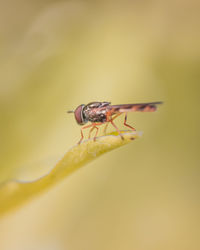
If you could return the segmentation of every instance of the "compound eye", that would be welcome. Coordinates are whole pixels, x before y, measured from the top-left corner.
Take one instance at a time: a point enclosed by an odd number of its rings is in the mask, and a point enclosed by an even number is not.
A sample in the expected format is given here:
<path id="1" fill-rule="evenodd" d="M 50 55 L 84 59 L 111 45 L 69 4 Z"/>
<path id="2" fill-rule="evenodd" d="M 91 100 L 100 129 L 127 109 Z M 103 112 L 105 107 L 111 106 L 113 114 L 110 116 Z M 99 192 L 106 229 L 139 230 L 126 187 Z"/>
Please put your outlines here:
<path id="1" fill-rule="evenodd" d="M 81 125 L 85 124 L 86 123 L 83 118 L 83 109 L 85 105 L 81 104 L 83 105 L 78 106 L 74 112 L 75 118 L 78 124 Z"/>

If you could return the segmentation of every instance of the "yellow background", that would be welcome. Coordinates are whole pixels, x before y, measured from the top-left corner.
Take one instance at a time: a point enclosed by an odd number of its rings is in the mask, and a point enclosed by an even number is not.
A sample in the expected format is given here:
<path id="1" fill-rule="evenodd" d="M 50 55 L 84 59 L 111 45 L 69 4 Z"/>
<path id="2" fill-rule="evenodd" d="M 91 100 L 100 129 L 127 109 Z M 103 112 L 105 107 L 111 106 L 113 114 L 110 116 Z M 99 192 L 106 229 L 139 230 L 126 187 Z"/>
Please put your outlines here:
<path id="1" fill-rule="evenodd" d="M 199 171 L 199 158 L 200 120 L 199 116 L 200 96 L 200 60 L 199 5 L 197 1 L 155 1 L 116 1 L 112 0 L 102 1 L 10 1 L 2 0 L 0 13 L 0 183 L 12 178 L 31 180 L 47 172 L 64 153 L 80 139 L 80 127 L 76 124 L 73 115 L 65 114 L 67 110 L 75 109 L 77 105 L 94 101 L 110 101 L 114 104 L 159 101 L 165 101 L 156 113 L 130 113 L 127 122 L 144 133 L 141 139 L 107 154 L 86 166 L 46 193 L 38 197 L 17 210 L 0 219 L 0 250 L 25 250 L 29 249 L 56 250 L 107 250 L 194 249 L 199 249 Z M 118 127 L 123 128 L 123 118 L 118 118 Z"/>

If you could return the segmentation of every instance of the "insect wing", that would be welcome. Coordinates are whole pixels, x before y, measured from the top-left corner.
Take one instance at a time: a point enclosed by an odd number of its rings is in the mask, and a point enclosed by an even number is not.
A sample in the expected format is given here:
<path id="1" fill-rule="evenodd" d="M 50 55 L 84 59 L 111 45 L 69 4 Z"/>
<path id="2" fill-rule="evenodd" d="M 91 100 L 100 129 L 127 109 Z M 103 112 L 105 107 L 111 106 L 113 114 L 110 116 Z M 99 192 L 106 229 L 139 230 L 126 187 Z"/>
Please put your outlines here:
<path id="1" fill-rule="evenodd" d="M 152 112 L 156 111 L 157 107 L 157 105 L 162 104 L 162 102 L 154 102 L 150 103 L 146 103 L 130 104 L 125 104 L 113 105 L 109 105 L 107 108 L 111 114 L 121 113 L 128 112 Z"/>
<path id="2" fill-rule="evenodd" d="M 93 108 L 101 108 L 109 105 L 111 103 L 109 102 L 93 102 L 89 103 L 86 105 L 87 107 L 92 109 Z"/>

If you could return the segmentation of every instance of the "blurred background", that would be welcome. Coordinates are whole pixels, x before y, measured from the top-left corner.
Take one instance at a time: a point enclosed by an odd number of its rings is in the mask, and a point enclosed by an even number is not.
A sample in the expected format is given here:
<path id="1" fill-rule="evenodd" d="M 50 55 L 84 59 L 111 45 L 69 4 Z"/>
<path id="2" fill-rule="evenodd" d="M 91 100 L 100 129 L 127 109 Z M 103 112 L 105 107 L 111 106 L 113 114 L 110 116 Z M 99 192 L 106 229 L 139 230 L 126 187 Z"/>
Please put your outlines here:
<path id="1" fill-rule="evenodd" d="M 199 93 L 200 89 L 200 35 L 199 2 L 192 0 L 154 1 L 108 0 L 96 1 L 84 0 L 64 1 L 2 0 L 0 12 L 0 156 L 0 183 L 13 178 L 29 180 L 39 177 L 53 167 L 56 161 L 71 147 L 76 144 L 80 137 L 80 128 L 76 123 L 73 116 L 65 112 L 74 109 L 80 104 L 95 101 L 110 101 L 114 104 L 159 101 L 165 101 L 156 113 L 131 113 L 128 117 L 128 123 L 144 133 L 141 138 L 128 145 L 106 154 L 75 173 L 58 185 L 20 208 L 0 219 L 0 249 L 5 250 L 66 250 L 105 250 L 196 249 L 200 249 L 199 234 L 199 218 L 200 200 L 199 169 L 200 161 L 199 157 L 200 123 L 199 111 L 200 99 Z M 116 122 L 122 130 L 123 117 Z"/>

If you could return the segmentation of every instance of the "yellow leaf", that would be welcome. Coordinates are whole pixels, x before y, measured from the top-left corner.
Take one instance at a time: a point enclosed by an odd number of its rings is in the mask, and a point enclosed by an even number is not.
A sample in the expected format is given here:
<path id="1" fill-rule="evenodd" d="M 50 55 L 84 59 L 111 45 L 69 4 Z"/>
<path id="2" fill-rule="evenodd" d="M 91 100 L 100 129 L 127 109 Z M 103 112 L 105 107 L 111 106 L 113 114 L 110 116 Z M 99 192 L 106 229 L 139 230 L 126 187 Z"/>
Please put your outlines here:
<path id="1" fill-rule="evenodd" d="M 124 140 L 115 132 L 109 134 L 105 136 L 98 137 L 96 141 L 92 139 L 84 141 L 82 144 L 72 147 L 48 174 L 30 182 L 11 180 L 1 184 L 0 189 L 0 215 L 1 215 L 14 208 L 22 204 L 33 197 L 54 185 L 55 184 L 90 161 L 103 154 L 114 149 L 124 145 L 139 137 L 141 133 L 134 131 L 121 131 L 122 135 L 123 133 Z"/>

